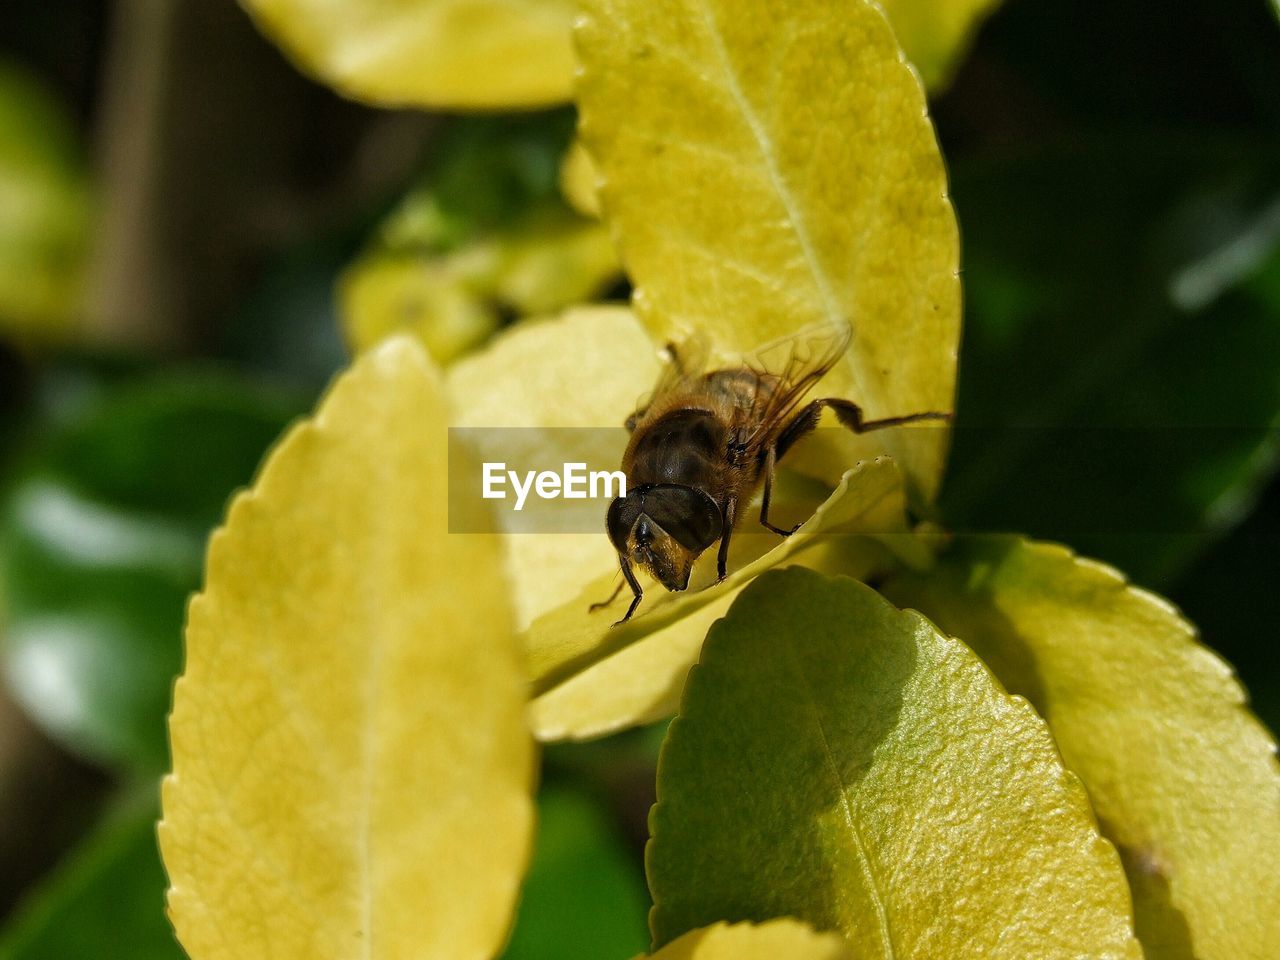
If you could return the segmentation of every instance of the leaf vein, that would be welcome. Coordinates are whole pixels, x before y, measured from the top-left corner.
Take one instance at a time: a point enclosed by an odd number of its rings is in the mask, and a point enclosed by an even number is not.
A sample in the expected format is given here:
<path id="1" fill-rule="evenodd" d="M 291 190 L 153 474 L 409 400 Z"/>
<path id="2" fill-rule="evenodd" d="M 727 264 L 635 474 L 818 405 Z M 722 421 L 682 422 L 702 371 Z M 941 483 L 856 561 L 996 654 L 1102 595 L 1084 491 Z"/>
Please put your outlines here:
<path id="1" fill-rule="evenodd" d="M 713 47 L 726 79 L 726 87 L 740 110 L 759 151 L 764 169 L 783 207 L 789 225 L 826 311 L 835 323 L 843 322 L 845 318 L 825 271 L 821 268 L 813 242 L 804 226 L 799 206 L 780 170 L 769 139 L 759 117 L 741 85 L 729 56 L 718 24 L 706 1 L 699 5 Z"/>
<path id="2" fill-rule="evenodd" d="M 897 953 L 893 942 L 886 903 L 855 817 L 852 806 L 823 725 L 818 704 L 802 668 L 796 658 L 794 648 L 787 648 L 790 654 L 789 659 L 812 715 L 828 768 L 840 799 L 840 805 L 851 835 L 859 867 L 866 883 L 867 890 L 877 917 L 879 932 L 884 948 L 884 960 L 895 960 Z"/>

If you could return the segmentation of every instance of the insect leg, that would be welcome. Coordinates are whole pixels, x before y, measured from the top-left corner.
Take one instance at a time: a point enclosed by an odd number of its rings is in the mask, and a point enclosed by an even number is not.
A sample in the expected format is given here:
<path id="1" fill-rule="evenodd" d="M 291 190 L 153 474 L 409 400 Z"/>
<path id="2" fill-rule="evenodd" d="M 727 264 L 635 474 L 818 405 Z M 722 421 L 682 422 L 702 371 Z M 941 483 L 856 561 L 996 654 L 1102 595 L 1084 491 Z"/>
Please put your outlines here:
<path id="1" fill-rule="evenodd" d="M 664 346 L 663 350 L 668 356 L 672 364 L 678 373 L 683 376 L 688 373 L 685 365 L 681 358 L 680 352 L 680 348 L 675 341 L 668 341 Z"/>
<path id="2" fill-rule="evenodd" d="M 673 341 L 668 341 L 662 351 L 667 354 L 670 362 L 674 368 L 681 376 L 685 375 L 685 368 L 680 356 L 678 345 Z M 624 422 L 624 426 L 628 433 L 634 433 L 637 424 L 647 411 L 643 407 L 632 412 Z M 653 397 L 646 401 L 646 405 L 651 404 Z"/>
<path id="3" fill-rule="evenodd" d="M 631 569 L 629 562 L 625 557 L 619 555 L 620 567 L 624 577 L 624 582 L 632 588 L 633 597 L 627 612 L 622 619 L 616 622 L 614 626 L 629 620 L 642 598 L 643 592 Z M 606 601 L 593 603 L 589 607 L 587 612 L 592 613 L 612 604 L 622 590 L 623 583 L 619 583 Z"/>
<path id="4" fill-rule="evenodd" d="M 856 433 L 863 433 L 904 424 L 929 420 L 949 422 L 953 419 L 953 414 L 949 412 L 928 411 L 899 416 L 882 418 L 874 420 L 863 420 L 861 408 L 851 402 L 842 400 L 818 401 L 826 403 L 835 411 L 840 422 Z"/>
<path id="5" fill-rule="evenodd" d="M 850 401 L 834 398 L 821 398 L 811 402 L 782 430 L 776 443 L 776 456 L 779 460 L 795 442 L 812 432 L 816 428 L 823 408 L 832 408 L 841 423 L 855 433 L 859 434 L 909 423 L 929 420 L 950 422 L 954 414 L 931 411 L 864 421 L 861 408 Z"/>
<path id="6" fill-rule="evenodd" d="M 722 532 L 720 544 L 717 556 L 717 583 L 725 580 L 727 569 L 727 560 L 731 535 L 736 515 L 737 498 L 730 498 L 725 504 L 722 511 Z"/>
<path id="7" fill-rule="evenodd" d="M 612 625 L 617 626 L 629 620 L 643 598 L 643 591 L 636 578 L 626 557 L 619 556 L 621 570 L 627 583 L 633 591 L 633 597 L 625 615 L 619 620 Z"/>
<path id="8" fill-rule="evenodd" d="M 772 489 L 776 468 L 777 454 L 774 446 L 770 446 L 766 454 L 764 468 L 764 483 L 760 519 L 761 524 L 770 530 L 783 536 L 789 536 L 802 526 L 798 523 L 789 529 L 781 528 L 771 523 L 768 518 Z"/>

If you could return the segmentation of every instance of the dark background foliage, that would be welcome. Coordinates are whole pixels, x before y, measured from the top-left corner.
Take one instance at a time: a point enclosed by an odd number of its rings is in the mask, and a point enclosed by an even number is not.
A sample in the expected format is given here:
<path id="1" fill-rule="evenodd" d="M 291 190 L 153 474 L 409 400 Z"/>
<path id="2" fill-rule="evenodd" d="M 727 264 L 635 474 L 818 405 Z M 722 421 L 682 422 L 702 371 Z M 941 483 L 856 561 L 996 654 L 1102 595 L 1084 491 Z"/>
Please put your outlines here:
<path id="1" fill-rule="evenodd" d="M 60 348 L 33 349 L 0 336 L 0 576 L 5 692 L 0 702 L 0 958 L 179 956 L 161 914 L 163 880 L 152 837 L 156 779 L 165 766 L 163 718 L 179 656 L 184 597 L 198 586 L 204 538 L 279 429 L 309 405 L 344 360 L 332 295 L 334 279 L 401 195 L 425 184 L 464 228 L 502 222 L 545 193 L 567 128 L 564 111 L 514 120 L 375 111 L 347 102 L 296 74 L 232 1 L 6 0 L 0 56 L 28 67 L 62 99 L 77 124 L 104 197 L 84 339 Z M 967 310 L 955 447 L 942 507 L 953 529 L 1020 529 L 1112 563 L 1180 605 L 1242 677 L 1262 718 L 1280 728 L 1280 584 L 1275 557 L 1280 525 L 1280 27 L 1267 0 L 1191 0 L 1173 7 L 1144 0 L 1011 0 L 985 24 L 950 89 L 933 103 L 962 229 Z M 641 730 L 614 743 L 550 750 L 537 861 L 509 957 L 629 955 L 646 947 L 640 858 L 658 736 Z"/>

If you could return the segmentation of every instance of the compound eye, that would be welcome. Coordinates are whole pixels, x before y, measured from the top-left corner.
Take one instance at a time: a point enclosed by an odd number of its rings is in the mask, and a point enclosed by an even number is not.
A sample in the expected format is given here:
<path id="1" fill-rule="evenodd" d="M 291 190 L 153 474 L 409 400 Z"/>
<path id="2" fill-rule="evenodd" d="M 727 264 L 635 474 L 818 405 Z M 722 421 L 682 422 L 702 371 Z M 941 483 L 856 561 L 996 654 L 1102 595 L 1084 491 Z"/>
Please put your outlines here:
<path id="1" fill-rule="evenodd" d="M 695 554 L 701 553 L 721 536 L 723 524 L 722 515 L 717 504 L 706 492 L 691 486 L 666 484 L 654 487 L 648 494 L 645 511 L 653 521 L 682 546 Z"/>
<path id="2" fill-rule="evenodd" d="M 615 498 L 608 510 L 606 520 L 606 528 L 610 541 L 619 553 L 626 553 L 629 534 L 636 520 L 642 511 L 641 496 L 632 494 L 625 497 Z"/>

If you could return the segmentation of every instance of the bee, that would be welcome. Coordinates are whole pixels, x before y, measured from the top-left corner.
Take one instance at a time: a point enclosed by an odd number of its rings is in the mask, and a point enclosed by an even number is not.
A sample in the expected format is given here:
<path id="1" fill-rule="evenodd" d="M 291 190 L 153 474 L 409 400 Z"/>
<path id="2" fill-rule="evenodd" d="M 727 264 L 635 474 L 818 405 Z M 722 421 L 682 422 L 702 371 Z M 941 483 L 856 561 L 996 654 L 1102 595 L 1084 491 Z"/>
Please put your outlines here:
<path id="1" fill-rule="evenodd" d="M 843 425 L 858 434 L 919 421 L 951 419 L 951 413 L 929 411 L 867 421 L 855 402 L 830 397 L 804 402 L 810 391 L 845 353 L 852 335 L 847 324 L 805 331 L 763 349 L 756 357 L 733 367 L 706 370 L 705 352 L 667 344 L 668 364 L 651 396 L 625 421 L 630 437 L 620 465 L 627 478 L 626 494 L 613 500 L 606 515 L 606 531 L 617 553 L 623 578 L 633 595 L 625 615 L 615 625 L 629 621 L 644 596 L 634 568 L 644 569 L 669 591 L 686 590 L 695 560 L 718 540 L 717 583 L 724 579 L 731 535 L 746 507 L 763 484 L 759 523 L 784 538 L 800 527 L 781 528 L 768 519 L 777 464 L 796 443 L 817 428 L 823 409 L 831 409 Z M 590 606 L 591 612 L 611 605 L 623 588 L 621 582 L 608 600 Z M 768 357 L 784 357 L 782 364 L 771 364 Z"/>

